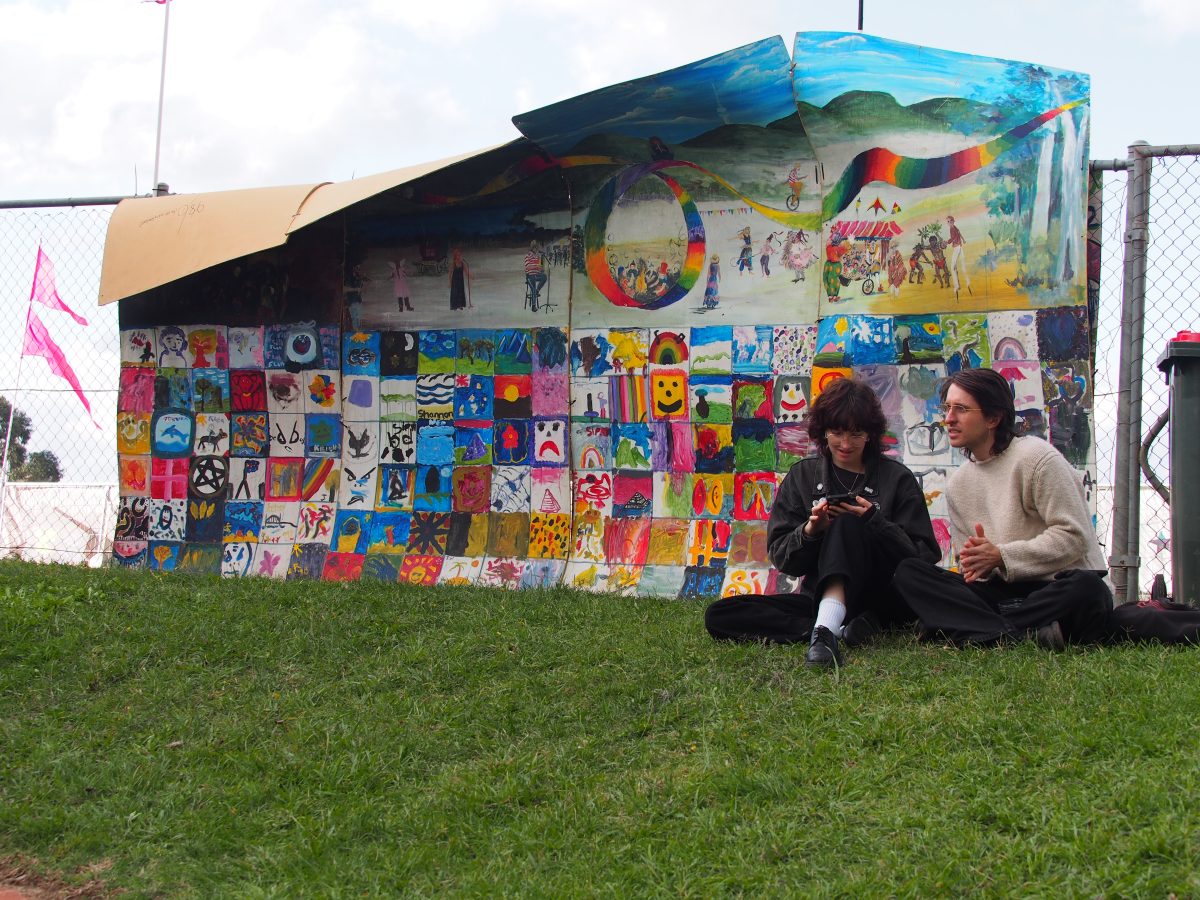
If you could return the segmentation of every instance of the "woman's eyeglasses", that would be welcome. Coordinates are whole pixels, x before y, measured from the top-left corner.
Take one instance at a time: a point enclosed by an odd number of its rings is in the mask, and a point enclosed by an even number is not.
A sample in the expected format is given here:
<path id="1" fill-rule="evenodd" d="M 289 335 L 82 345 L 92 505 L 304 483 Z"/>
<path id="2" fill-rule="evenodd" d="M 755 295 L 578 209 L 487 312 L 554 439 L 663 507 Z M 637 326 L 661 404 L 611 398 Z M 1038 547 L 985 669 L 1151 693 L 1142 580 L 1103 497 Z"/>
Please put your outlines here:
<path id="1" fill-rule="evenodd" d="M 868 436 L 866 431 L 852 431 L 834 430 L 832 429 L 825 432 L 825 436 L 827 440 L 847 440 L 855 442 L 865 441 Z"/>

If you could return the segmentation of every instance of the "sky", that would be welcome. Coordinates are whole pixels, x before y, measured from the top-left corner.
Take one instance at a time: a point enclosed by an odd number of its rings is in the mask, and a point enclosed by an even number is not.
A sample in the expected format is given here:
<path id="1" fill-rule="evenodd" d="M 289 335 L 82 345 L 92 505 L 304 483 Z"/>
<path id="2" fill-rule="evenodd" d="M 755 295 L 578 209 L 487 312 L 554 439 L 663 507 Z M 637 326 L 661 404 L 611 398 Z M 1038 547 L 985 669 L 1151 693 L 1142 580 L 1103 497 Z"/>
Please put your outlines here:
<path id="1" fill-rule="evenodd" d="M 519 137 L 511 117 L 603 87 L 664 71 L 779 34 L 789 50 L 798 31 L 856 31 L 858 0 L 723 2 L 712 0 L 605 0 L 593 4 L 542 0 L 340 0 L 171 0 L 159 179 L 177 194 L 344 180 L 481 149 Z M 140 0 L 0 0 L 0 200 L 130 195 L 151 190 L 166 6 Z M 1200 141 L 1200 118 L 1186 98 L 1195 74 L 1187 63 L 1200 37 L 1200 4 L 1193 0 L 1021 0 L 925 4 L 865 1 L 865 33 L 933 48 L 1033 62 L 1092 76 L 1092 159 L 1126 158 L 1128 143 L 1174 144 Z M 50 225 L 28 228 L 0 221 L 0 393 L 20 387 L 61 393 L 23 394 L 38 422 L 71 422 L 67 438 L 43 426 L 29 449 L 56 448 L 65 459 L 69 478 L 105 482 L 113 479 L 112 424 L 115 406 L 115 308 L 95 308 L 99 272 L 62 278 L 76 245 L 57 239 Z M 38 240 L 56 255 L 64 300 L 91 318 L 90 329 L 79 329 L 59 313 L 43 317 L 93 395 L 98 430 L 40 359 L 14 372 Z M 98 258 L 103 232 L 90 233 L 89 258 Z"/>
<path id="2" fill-rule="evenodd" d="M 511 117 L 587 91 L 683 65 L 778 33 L 791 48 L 796 31 L 855 31 L 858 1 L 728 3 L 626 0 L 574 5 L 544 0 L 445 0 L 436 4 L 377 0 L 171 0 L 159 181 L 180 193 L 348 179 L 474 150 L 516 138 Z M 0 0 L 0 200 L 147 193 L 152 183 L 165 5 L 137 0 Z M 1170 144 L 1197 140 L 1200 120 L 1182 100 L 1193 73 L 1184 67 L 1200 36 L 1200 4 L 1192 0 L 1020 0 L 923 4 L 865 1 L 865 33 L 931 47 L 1032 62 L 1090 74 L 1093 94 L 1092 158 L 1124 158 L 1131 141 Z"/>

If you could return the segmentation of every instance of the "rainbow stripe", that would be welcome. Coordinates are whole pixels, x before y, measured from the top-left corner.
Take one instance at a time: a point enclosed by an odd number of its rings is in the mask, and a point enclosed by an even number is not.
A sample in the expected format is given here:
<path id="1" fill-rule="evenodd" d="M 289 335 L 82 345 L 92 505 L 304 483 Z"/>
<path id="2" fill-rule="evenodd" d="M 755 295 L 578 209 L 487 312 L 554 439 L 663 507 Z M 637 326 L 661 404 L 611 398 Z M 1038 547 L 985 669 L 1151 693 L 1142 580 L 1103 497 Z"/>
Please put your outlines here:
<path id="1" fill-rule="evenodd" d="M 881 182 L 905 189 L 919 189 L 939 186 L 976 171 L 992 162 L 1042 125 L 1085 101 L 1081 99 L 1067 103 L 1043 113 L 986 143 L 937 158 L 904 157 L 882 147 L 868 149 L 856 155 L 823 201 L 822 220 L 828 221 L 850 205 L 854 198 L 864 186 L 873 182 Z"/>

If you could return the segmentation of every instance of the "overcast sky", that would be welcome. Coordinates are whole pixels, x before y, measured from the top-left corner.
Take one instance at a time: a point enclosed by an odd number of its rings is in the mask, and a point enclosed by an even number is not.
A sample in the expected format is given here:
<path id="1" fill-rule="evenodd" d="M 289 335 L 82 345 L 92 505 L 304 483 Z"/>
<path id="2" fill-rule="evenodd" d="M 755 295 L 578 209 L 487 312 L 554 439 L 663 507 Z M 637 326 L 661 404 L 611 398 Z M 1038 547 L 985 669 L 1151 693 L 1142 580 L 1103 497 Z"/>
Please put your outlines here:
<path id="1" fill-rule="evenodd" d="M 857 0 L 758 2 L 607 0 L 593 3 L 493 0 L 172 0 L 160 176 L 176 193 L 341 180 L 469 151 L 517 137 L 511 116 L 590 90 L 685 64 L 770 35 L 782 34 L 790 50 L 795 31 L 856 30 Z M 137 0 L 0 0 L 0 200 L 145 193 L 151 187 L 165 6 Z M 1127 144 L 1140 138 L 1157 145 L 1200 141 L 1200 118 L 1186 86 L 1195 80 L 1189 61 L 1200 37 L 1200 3 L 1195 0 L 1020 0 L 923 3 L 865 0 L 865 31 L 879 36 L 946 49 L 1036 62 L 1092 75 L 1092 158 L 1125 157 Z"/>

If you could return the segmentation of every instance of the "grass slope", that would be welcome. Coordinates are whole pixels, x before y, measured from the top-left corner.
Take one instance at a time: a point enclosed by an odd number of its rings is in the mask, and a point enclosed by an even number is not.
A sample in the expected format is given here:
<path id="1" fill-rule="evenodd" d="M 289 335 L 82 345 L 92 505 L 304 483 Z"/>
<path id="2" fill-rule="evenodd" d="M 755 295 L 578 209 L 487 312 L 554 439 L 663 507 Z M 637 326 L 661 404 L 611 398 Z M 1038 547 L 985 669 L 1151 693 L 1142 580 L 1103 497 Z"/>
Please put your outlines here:
<path id="1" fill-rule="evenodd" d="M 804 670 L 800 649 L 716 645 L 704 634 L 698 605 L 557 591 L 537 592 L 235 581 L 0 563 L 0 855 L 21 854 L 66 872 L 112 860 L 105 880 L 138 896 L 484 895 L 798 895 L 1184 896 L 1200 893 L 1200 768 L 1195 717 L 1200 683 L 1194 651 L 1134 646 L 1046 655 L 1035 648 L 958 652 L 897 637 L 854 655 L 839 677 Z"/>

